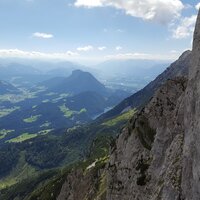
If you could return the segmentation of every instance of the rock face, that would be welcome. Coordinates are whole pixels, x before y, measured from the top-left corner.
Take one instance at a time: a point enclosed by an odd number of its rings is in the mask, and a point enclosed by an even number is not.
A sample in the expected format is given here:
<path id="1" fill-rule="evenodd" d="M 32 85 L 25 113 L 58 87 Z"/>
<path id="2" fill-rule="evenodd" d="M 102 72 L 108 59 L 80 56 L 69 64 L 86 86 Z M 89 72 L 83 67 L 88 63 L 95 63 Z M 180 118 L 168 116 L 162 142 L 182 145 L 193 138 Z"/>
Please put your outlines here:
<path id="1" fill-rule="evenodd" d="M 187 89 L 185 95 L 185 107 L 184 111 L 185 117 L 184 116 L 185 134 L 183 151 L 183 163 L 182 182 L 183 198 L 186 199 L 195 199 L 195 200 L 200 198 L 200 144 L 200 87 L 200 12 L 197 20 L 196 27 L 194 35 L 193 49 L 192 56 L 191 67 L 189 75 L 189 81 Z"/>
<path id="2" fill-rule="evenodd" d="M 178 78 L 174 80 L 169 80 L 155 95 L 148 105 L 131 120 L 128 127 L 125 128 L 113 147 L 113 151 L 108 166 L 108 189 L 107 200 L 132 200 L 137 199 L 142 200 L 157 199 L 174 200 L 180 198 L 181 189 L 180 187 L 182 167 L 181 168 L 184 135 L 183 118 L 183 112 L 184 106 L 182 102 L 187 83 L 186 78 Z"/>
<path id="3" fill-rule="evenodd" d="M 90 199 L 95 195 L 95 184 L 98 184 L 95 182 L 98 182 L 98 178 L 95 179 L 95 174 L 90 174 L 90 176 L 84 176 L 82 171 L 78 170 L 79 171 L 74 171 L 74 172 L 68 175 L 65 182 L 62 187 L 61 191 L 57 199 L 58 200 L 68 199 L 69 200 L 75 200 L 75 199 L 79 200 L 86 198 L 87 196 L 91 198 Z M 90 192 L 90 196 L 89 194 Z"/>
<path id="4" fill-rule="evenodd" d="M 123 131 L 112 148 L 112 152 L 108 166 L 108 181 L 107 200 L 200 200 L 200 119 L 200 29 L 200 14 L 199 14 L 194 35 L 194 41 L 188 80 L 185 78 L 177 78 L 170 80 L 157 91 L 147 106 L 130 121 L 128 126 Z"/>
<path id="5" fill-rule="evenodd" d="M 55 199 L 60 200 L 106 200 L 106 181 L 105 170 L 105 166 L 96 167 L 91 165 L 90 170 L 89 167 L 86 171 L 80 170 L 74 170 L 73 172 L 69 173 L 65 180 L 64 185 L 63 183 L 59 196 Z"/>

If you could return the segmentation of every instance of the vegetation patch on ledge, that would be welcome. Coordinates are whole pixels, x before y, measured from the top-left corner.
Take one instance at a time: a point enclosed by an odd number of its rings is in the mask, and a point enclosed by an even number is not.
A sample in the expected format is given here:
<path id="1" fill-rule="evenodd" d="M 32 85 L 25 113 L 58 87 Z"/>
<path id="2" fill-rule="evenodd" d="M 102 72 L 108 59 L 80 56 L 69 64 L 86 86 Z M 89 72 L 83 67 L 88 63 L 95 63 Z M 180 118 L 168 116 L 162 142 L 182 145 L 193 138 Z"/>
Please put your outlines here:
<path id="1" fill-rule="evenodd" d="M 133 117 L 133 116 L 137 111 L 134 109 L 130 110 L 129 111 L 122 114 L 117 117 L 114 118 L 107 121 L 102 124 L 103 125 L 112 127 L 113 126 L 114 126 L 119 123 L 123 121 L 127 121 Z"/>
<path id="2" fill-rule="evenodd" d="M 23 120 L 25 123 L 31 123 L 36 122 L 41 115 L 34 115 L 36 116 L 32 116 Z"/>
<path id="3" fill-rule="evenodd" d="M 5 138 L 7 134 L 13 132 L 15 130 L 9 130 L 3 129 L 1 130 L 0 131 L 0 139 L 1 139 Z"/>
<path id="4" fill-rule="evenodd" d="M 19 143 L 33 138 L 37 137 L 37 134 L 35 134 L 23 133 L 23 134 L 15 138 L 13 138 L 7 141 L 9 143 Z"/>

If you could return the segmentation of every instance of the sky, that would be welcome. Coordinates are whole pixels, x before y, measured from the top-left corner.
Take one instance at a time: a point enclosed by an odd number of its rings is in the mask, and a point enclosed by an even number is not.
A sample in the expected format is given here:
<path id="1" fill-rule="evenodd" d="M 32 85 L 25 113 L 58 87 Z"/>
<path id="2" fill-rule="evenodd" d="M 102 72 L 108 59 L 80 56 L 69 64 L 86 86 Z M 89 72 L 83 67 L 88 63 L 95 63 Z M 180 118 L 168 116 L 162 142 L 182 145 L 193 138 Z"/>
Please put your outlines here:
<path id="1" fill-rule="evenodd" d="M 116 0 L 0 0 L 0 57 L 6 58 L 12 57 L 55 60 L 56 59 L 73 61 L 83 64 L 92 64 L 101 62 L 112 59 L 144 59 L 167 60 L 174 60 L 184 51 L 191 48 L 194 28 L 200 2 L 196 0 Z"/>

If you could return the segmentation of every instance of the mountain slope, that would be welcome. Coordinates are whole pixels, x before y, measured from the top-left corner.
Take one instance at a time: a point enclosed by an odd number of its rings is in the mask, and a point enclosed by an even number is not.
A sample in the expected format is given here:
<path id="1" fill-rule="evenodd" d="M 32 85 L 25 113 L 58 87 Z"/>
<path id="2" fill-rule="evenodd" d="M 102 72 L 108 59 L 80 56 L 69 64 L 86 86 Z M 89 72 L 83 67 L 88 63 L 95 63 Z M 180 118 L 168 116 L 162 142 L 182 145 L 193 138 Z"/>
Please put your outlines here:
<path id="1" fill-rule="evenodd" d="M 7 134 L 4 138 L 0 138 L 0 145 L 1 145 L 10 139 L 15 138 L 19 136 L 24 133 L 30 133 L 40 135 L 47 130 L 52 130 L 64 128 L 69 128 L 77 125 L 84 124 L 88 122 L 91 122 L 93 118 L 101 113 L 103 113 L 105 108 L 109 105 L 104 97 L 103 97 L 97 93 L 93 92 L 86 92 L 70 97 L 63 98 L 59 100 L 55 101 L 54 100 L 45 102 L 41 102 L 41 103 L 35 106 L 31 107 L 27 109 L 28 108 L 19 107 L 22 109 L 17 109 L 11 113 L 4 117 L 0 118 L 0 130 L 12 130 L 12 134 Z"/>
<path id="2" fill-rule="evenodd" d="M 0 193 L 0 199 L 9 200 L 14 198 L 19 195 L 20 200 L 25 198 L 22 198 L 24 194 L 32 194 L 35 189 L 43 179 L 43 173 L 52 174 L 53 170 L 50 170 L 49 173 L 45 170 L 62 167 L 61 169 L 56 171 L 68 172 L 62 168 L 66 165 L 68 170 L 74 168 L 68 164 L 78 161 L 84 160 L 82 164 L 79 162 L 73 166 L 81 167 L 81 165 L 86 167 L 94 162 L 97 158 L 101 158 L 107 156 L 110 143 L 122 127 L 135 112 L 136 111 L 131 111 L 115 119 L 107 121 L 103 123 L 94 123 L 82 126 L 74 127 L 70 129 L 64 129 L 56 130 L 46 135 L 42 135 L 36 138 L 30 139 L 20 143 L 7 143 L 0 147 L 0 162 L 2 163 L 0 173 L 0 189 L 2 193 Z M 34 183 L 36 178 L 39 182 L 30 189 L 32 190 L 27 190 L 27 183 L 31 184 Z M 47 180 L 48 181 L 55 177 L 50 176 Z M 1 190 L 7 186 L 7 189 Z M 26 172 L 30 169 L 30 173 Z"/>
<path id="3" fill-rule="evenodd" d="M 151 98 L 157 89 L 169 79 L 173 78 L 177 76 L 186 76 L 188 73 L 188 71 L 190 63 L 191 51 L 187 51 L 182 54 L 180 58 L 172 64 L 161 74 L 153 81 L 146 86 L 146 87 L 127 98 L 120 103 L 111 110 L 101 116 L 99 119 L 104 119 L 113 117 L 119 114 L 125 110 L 130 108 L 140 108 L 144 106 Z"/>
<path id="4" fill-rule="evenodd" d="M 9 94 L 19 94 L 20 92 L 18 89 L 11 84 L 9 84 L 9 83 L 4 81 L 0 81 L 0 95 Z"/>

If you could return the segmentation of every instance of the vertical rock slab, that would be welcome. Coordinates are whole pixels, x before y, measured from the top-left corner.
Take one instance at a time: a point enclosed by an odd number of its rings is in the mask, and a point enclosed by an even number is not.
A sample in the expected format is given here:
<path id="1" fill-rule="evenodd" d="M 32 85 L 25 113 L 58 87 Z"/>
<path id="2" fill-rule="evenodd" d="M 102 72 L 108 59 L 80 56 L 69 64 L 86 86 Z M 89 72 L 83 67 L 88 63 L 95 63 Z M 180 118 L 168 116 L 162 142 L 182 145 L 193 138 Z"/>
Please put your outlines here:
<path id="1" fill-rule="evenodd" d="M 194 34 L 193 48 L 192 53 L 191 66 L 189 70 L 189 79 L 188 86 L 186 90 L 185 99 L 185 111 L 184 115 L 185 115 L 184 119 L 185 135 L 184 139 L 183 156 L 183 160 L 182 183 L 182 199 L 187 200 L 200 200 L 200 13 L 199 13 Z"/>
<path id="2" fill-rule="evenodd" d="M 168 80 L 156 93 L 148 105 L 131 120 L 128 125 L 119 136 L 112 148 L 112 152 L 110 158 L 107 169 L 108 171 L 107 177 L 108 181 L 107 200 L 180 200 L 181 190 L 182 160 L 182 156 L 184 133 L 183 125 L 184 113 L 183 114 L 184 108 L 183 100 L 187 83 L 187 79 L 179 77 L 173 80 Z"/>

